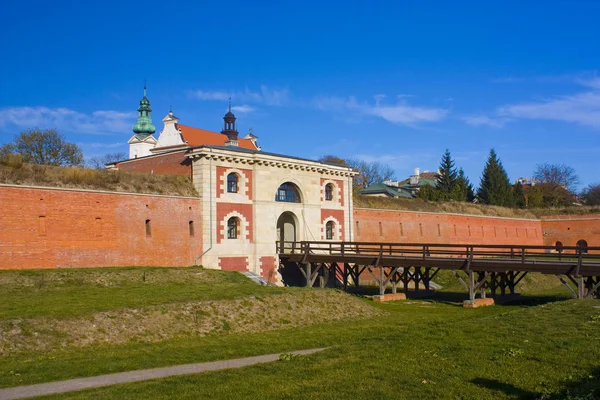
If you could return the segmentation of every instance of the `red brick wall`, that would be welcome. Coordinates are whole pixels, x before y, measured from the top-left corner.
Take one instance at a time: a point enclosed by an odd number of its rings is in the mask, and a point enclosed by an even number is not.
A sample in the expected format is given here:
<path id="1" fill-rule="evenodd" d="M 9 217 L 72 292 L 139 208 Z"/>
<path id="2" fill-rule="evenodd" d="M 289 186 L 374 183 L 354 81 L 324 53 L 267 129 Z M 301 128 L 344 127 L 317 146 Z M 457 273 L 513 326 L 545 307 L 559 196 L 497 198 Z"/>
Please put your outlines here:
<path id="1" fill-rule="evenodd" d="M 202 227 L 199 199 L 151 196 L 17 187 L 0 187 L 0 269 L 52 268 L 59 267 L 144 266 L 192 266 L 196 257 L 202 253 Z M 151 237 L 147 237 L 145 223 L 149 218 L 151 226 Z M 190 238 L 189 221 L 194 221 L 194 236 Z"/>
<path id="2" fill-rule="evenodd" d="M 226 193 L 227 189 L 227 176 L 226 172 L 231 169 L 224 167 L 220 166 L 216 167 L 217 180 L 218 184 L 217 185 L 216 197 L 219 198 Z M 238 182 L 238 190 L 240 190 L 240 193 L 247 196 L 248 200 L 252 200 L 252 170 L 236 168 L 236 171 L 241 171 L 244 175 L 246 182 L 245 193 L 241 193 L 242 189 L 240 182 Z"/>
<path id="3" fill-rule="evenodd" d="M 248 271 L 248 257 L 219 257 L 219 266 L 221 270 L 226 271 Z"/>
<path id="4" fill-rule="evenodd" d="M 478 244 L 508 244 L 543 245 L 542 225 L 539 220 L 510 219 L 506 218 L 472 216 L 453 214 L 447 214 L 425 213 L 389 210 L 354 209 L 354 218 L 353 235 L 355 241 L 374 242 L 437 243 Z"/>
<path id="5" fill-rule="evenodd" d="M 344 237 L 344 210 L 337 210 L 321 209 L 321 222 L 323 226 L 321 230 L 321 239 L 324 240 L 325 238 L 325 227 L 324 225 L 327 218 L 331 217 L 335 218 L 338 222 L 335 227 L 335 229 L 339 234 L 339 240 Z"/>
<path id="6" fill-rule="evenodd" d="M 260 264 L 260 274 L 263 278 L 268 279 L 270 274 L 273 270 L 273 274 L 272 278 L 275 279 L 275 275 L 274 273 L 277 267 L 276 260 L 277 262 L 276 257 L 272 256 L 264 256 L 259 258 Z"/>
<path id="7" fill-rule="evenodd" d="M 544 234 L 544 244 L 554 246 L 558 240 L 565 246 L 575 246 L 579 240 L 583 239 L 588 242 L 588 246 L 600 246 L 600 215 L 575 215 L 571 216 L 556 216 L 542 217 L 541 223 Z"/>
<path id="8" fill-rule="evenodd" d="M 163 155 L 136 159 L 129 161 L 118 163 L 117 168 L 122 171 L 152 173 L 166 175 L 182 175 L 192 178 L 192 164 L 190 159 L 186 155 L 186 151 L 182 151 L 180 152 L 170 153 Z"/>
<path id="9" fill-rule="evenodd" d="M 252 204 L 222 203 L 216 203 L 217 225 L 217 243 L 227 240 L 226 235 L 223 231 L 222 223 L 224 222 L 226 227 L 226 218 L 229 213 L 234 212 L 241 214 L 245 219 L 247 223 L 247 232 L 246 239 L 252 242 L 253 224 L 253 219 Z M 239 235 L 242 235 L 244 231 L 244 220 L 241 223 Z"/>

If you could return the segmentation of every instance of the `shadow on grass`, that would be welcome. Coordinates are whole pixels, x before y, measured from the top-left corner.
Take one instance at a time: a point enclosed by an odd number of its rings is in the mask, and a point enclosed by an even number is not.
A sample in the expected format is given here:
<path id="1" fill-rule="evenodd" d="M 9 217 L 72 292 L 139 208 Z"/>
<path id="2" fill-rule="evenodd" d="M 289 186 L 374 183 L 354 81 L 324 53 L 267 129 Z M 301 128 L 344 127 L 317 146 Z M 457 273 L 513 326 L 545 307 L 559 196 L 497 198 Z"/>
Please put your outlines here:
<path id="1" fill-rule="evenodd" d="M 600 398 L 600 368 L 594 368 L 588 375 L 588 377 L 579 380 L 566 382 L 560 390 L 554 393 L 542 392 L 533 392 L 521 389 L 511 384 L 498 381 L 494 379 L 480 378 L 476 378 L 471 381 L 475 385 L 492 390 L 501 392 L 510 397 L 522 399 L 549 400 L 560 400 L 564 399 L 575 400 L 592 400 Z"/>
<path id="2" fill-rule="evenodd" d="M 408 300 L 425 300 L 462 307 L 465 300 L 468 300 L 468 295 L 466 292 L 444 291 L 418 291 L 411 290 L 406 293 Z M 563 301 L 571 299 L 569 296 L 560 294 L 539 294 L 537 295 L 520 295 L 514 298 L 497 296 L 497 305 L 526 306 L 525 307 L 542 305 L 558 301 Z M 352 294 L 362 296 L 370 296 L 379 294 L 379 289 L 376 287 L 349 287 L 347 291 Z M 385 293 L 390 293 L 389 290 Z"/>

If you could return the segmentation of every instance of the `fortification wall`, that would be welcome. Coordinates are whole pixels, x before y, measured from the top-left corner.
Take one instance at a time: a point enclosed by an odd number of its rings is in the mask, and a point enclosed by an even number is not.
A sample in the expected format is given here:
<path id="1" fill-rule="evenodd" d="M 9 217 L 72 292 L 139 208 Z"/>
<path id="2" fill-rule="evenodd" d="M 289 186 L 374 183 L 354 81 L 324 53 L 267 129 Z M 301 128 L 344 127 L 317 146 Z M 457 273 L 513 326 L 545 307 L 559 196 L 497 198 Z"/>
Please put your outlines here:
<path id="1" fill-rule="evenodd" d="M 132 266 L 190 266 L 202 251 L 202 235 L 200 201 L 194 198 L 71 190 L 8 186 L 0 186 L 0 269 L 15 269 L 73 267 Z"/>
<path id="2" fill-rule="evenodd" d="M 542 217 L 541 222 L 544 235 L 544 245 L 554 246 L 557 242 L 561 242 L 565 246 L 575 246 L 579 240 L 585 240 L 589 246 L 600 246 L 600 215 L 579 215 L 557 216 Z"/>
<path id="3" fill-rule="evenodd" d="M 541 221 L 537 220 L 450 214 L 404 211 L 398 210 L 354 209 L 354 218 L 353 235 L 354 241 L 373 242 L 435 243 L 478 244 L 508 244 L 543 245 L 543 235 Z"/>

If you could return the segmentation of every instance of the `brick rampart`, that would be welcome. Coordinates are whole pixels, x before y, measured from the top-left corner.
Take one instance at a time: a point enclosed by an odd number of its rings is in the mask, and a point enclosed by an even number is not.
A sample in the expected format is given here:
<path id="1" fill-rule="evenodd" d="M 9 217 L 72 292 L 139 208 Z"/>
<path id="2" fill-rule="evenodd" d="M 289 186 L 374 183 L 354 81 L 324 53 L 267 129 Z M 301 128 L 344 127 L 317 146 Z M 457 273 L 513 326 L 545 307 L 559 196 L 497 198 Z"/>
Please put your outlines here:
<path id="1" fill-rule="evenodd" d="M 479 244 L 510 244 L 543 245 L 543 237 L 541 221 L 535 220 L 451 214 L 416 212 L 394 210 L 354 209 L 353 241 L 374 242 L 436 243 Z"/>
<path id="2" fill-rule="evenodd" d="M 554 246 L 556 242 L 560 242 L 565 246 L 575 246 L 579 240 L 585 240 L 589 246 L 600 246 L 600 215 L 590 215 L 554 216 L 542 217 L 541 221 L 544 237 L 544 245 Z"/>
<path id="3" fill-rule="evenodd" d="M 134 266 L 190 266 L 202 251 L 200 201 L 192 198 L 146 195 L 122 194 L 103 192 L 0 186 L 0 269 L 15 269 L 71 267 Z"/>

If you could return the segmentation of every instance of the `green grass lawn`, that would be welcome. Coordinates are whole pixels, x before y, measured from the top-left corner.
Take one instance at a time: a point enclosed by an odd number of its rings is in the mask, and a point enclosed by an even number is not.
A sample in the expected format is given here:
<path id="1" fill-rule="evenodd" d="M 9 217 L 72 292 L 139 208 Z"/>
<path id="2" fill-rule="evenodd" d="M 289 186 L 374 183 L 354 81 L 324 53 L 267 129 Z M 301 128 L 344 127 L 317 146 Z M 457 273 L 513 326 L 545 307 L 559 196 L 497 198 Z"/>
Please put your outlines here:
<path id="1" fill-rule="evenodd" d="M 0 319 L 42 316 L 62 318 L 84 315 L 95 312 L 187 301 L 216 300 L 255 295 L 283 293 L 283 288 L 260 287 L 240 274 L 196 268 L 175 268 L 131 267 L 129 268 L 105 268 L 17 271 L 0 271 Z"/>
<path id="2" fill-rule="evenodd" d="M 327 322 L 260 332 L 229 333 L 222 331 L 202 337 L 177 337 L 151 343 L 133 340 L 121 345 L 104 344 L 78 348 L 65 347 L 43 352 L 24 352 L 3 356 L 0 365 L 0 387 L 6 387 L 137 369 L 216 360 L 326 346 L 329 350 L 309 356 L 239 369 L 163 379 L 66 394 L 56 398 L 190 398 L 204 398 L 397 399 L 411 399 L 594 398 L 600 394 L 600 300 L 565 300 L 563 291 L 542 279 L 538 285 L 543 294 L 532 289 L 520 303 L 476 309 L 464 309 L 459 302 L 467 296 L 463 293 L 443 292 L 433 299 L 378 304 L 347 295 L 348 304 L 367 304 L 380 312 L 376 317 Z M 13 311 L 1 310 L 0 321 L 19 317 L 19 308 L 27 315 L 53 314 L 56 318 L 81 317 L 100 310 L 138 307 L 148 300 L 154 304 L 222 297 L 254 295 L 271 296 L 283 291 L 304 295 L 321 291 L 314 289 L 272 289 L 252 284 L 237 274 L 195 269 L 183 270 L 147 269 L 157 274 L 154 282 L 148 273 L 145 280 L 137 281 L 143 269 L 111 270 L 116 276 L 97 279 L 98 275 L 110 273 L 106 270 L 82 271 L 92 275 L 80 279 L 73 270 L 75 283 L 46 278 L 47 286 L 36 290 L 36 273 L 0 273 L 1 301 L 10 298 L 3 290 L 10 280 L 5 274 L 30 274 L 21 285 L 31 298 L 22 305 L 12 299 Z M 203 272 L 212 285 L 205 296 L 194 292 L 203 287 L 202 279 L 194 281 L 185 273 Z M 96 301 L 80 299 L 78 294 L 94 289 L 99 293 Z M 240 289 L 226 295 L 221 290 L 238 281 Z M 35 290 L 44 291 L 44 302 L 38 301 Z M 26 307 L 36 307 L 36 313 L 26 313 Z M 53 294 L 67 302 L 62 307 Z M 98 300 L 107 304 L 93 306 Z"/>

